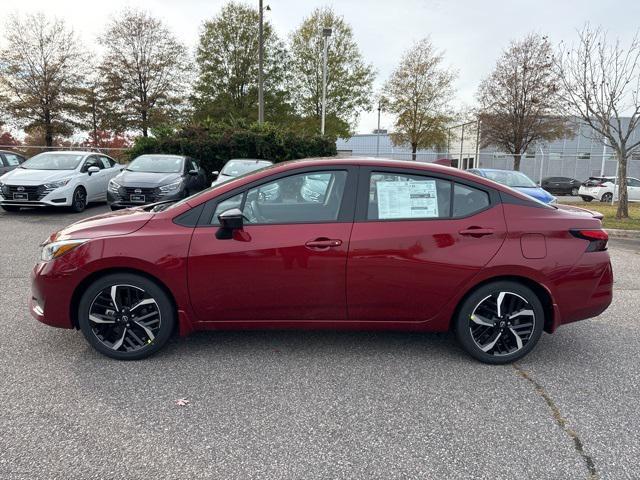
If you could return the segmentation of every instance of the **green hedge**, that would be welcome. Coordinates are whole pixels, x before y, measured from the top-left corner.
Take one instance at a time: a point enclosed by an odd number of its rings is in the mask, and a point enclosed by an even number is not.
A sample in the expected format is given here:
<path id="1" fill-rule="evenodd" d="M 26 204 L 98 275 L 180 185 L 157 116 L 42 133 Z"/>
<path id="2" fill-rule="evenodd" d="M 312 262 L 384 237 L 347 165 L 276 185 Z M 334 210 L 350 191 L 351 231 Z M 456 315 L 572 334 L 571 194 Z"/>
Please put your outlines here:
<path id="1" fill-rule="evenodd" d="M 309 157 L 327 157 L 337 155 L 335 139 L 318 135 L 301 135 L 291 131 L 279 129 L 271 125 L 231 126 L 213 124 L 208 126 L 187 126 L 175 133 L 161 132 L 156 137 L 138 138 L 129 152 L 131 160 L 142 154 L 160 153 L 188 155 L 200 161 L 208 175 L 215 170 L 221 170 L 222 166 L 231 158 L 257 158 L 270 160 L 276 162 Z"/>

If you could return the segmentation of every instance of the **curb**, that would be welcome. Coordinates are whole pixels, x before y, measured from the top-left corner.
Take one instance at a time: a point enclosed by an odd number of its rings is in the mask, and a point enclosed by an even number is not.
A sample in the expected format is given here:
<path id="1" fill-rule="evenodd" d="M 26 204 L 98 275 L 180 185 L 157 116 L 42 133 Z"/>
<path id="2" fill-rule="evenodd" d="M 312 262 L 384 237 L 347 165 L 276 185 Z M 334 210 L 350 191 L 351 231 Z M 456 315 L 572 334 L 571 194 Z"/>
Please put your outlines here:
<path id="1" fill-rule="evenodd" d="M 640 240 L 640 230 L 631 230 L 613 229 L 609 229 L 605 228 L 610 238 L 634 239 Z"/>

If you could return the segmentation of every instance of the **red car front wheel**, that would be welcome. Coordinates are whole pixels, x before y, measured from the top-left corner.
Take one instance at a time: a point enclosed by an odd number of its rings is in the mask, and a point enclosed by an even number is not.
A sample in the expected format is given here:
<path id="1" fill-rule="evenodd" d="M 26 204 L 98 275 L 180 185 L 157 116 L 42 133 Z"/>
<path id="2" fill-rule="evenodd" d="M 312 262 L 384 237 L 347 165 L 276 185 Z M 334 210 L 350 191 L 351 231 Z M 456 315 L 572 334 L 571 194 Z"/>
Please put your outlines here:
<path id="1" fill-rule="evenodd" d="M 133 360 L 148 357 L 163 347 L 172 333 L 175 323 L 175 316 L 172 303 L 161 287 L 145 277 L 127 273 L 108 275 L 98 279 L 85 291 L 80 302 L 78 319 L 80 328 L 88 341 L 96 350 L 110 357 L 122 360 Z"/>

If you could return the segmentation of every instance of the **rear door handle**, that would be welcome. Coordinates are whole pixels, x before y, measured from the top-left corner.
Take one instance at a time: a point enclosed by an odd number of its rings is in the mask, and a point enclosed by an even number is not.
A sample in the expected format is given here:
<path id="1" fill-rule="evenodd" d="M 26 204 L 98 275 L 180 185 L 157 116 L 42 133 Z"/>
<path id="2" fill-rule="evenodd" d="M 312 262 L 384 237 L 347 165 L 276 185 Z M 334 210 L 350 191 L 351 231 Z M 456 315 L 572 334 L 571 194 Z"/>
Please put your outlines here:
<path id="1" fill-rule="evenodd" d="M 494 234 L 494 230 L 490 228 L 472 227 L 467 228 L 469 229 L 464 229 L 459 232 L 460 235 L 476 237 L 480 237 Z"/>
<path id="2" fill-rule="evenodd" d="M 337 247 L 342 245 L 342 241 L 338 239 L 320 238 L 316 238 L 318 239 L 307 241 L 305 244 L 306 247 L 314 249 L 328 249 L 333 247 Z"/>

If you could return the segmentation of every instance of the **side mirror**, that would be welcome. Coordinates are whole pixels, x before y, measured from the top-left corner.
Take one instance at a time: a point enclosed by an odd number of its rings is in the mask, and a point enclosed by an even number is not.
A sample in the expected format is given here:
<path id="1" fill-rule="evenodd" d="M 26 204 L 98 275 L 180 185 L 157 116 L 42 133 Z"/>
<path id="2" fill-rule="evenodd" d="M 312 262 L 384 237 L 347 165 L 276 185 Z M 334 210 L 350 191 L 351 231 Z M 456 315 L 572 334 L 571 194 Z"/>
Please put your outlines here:
<path id="1" fill-rule="evenodd" d="M 197 171 L 199 170 L 191 170 L 187 173 L 192 176 L 197 176 L 199 172 Z"/>
<path id="2" fill-rule="evenodd" d="M 214 177 L 220 176 L 219 175 L 219 173 L 221 172 L 217 171 L 213 171 L 211 172 Z"/>
<path id="3" fill-rule="evenodd" d="M 100 168 L 96 166 L 90 166 L 87 170 L 87 172 L 89 176 L 93 174 L 94 173 L 98 173 L 100 170 Z"/>
<path id="4" fill-rule="evenodd" d="M 218 215 L 218 219 L 220 224 L 220 228 L 216 233 L 216 238 L 221 239 L 231 239 L 233 235 L 233 231 L 242 230 L 243 226 L 243 214 L 241 210 L 237 208 L 233 208 L 223 212 Z"/>

